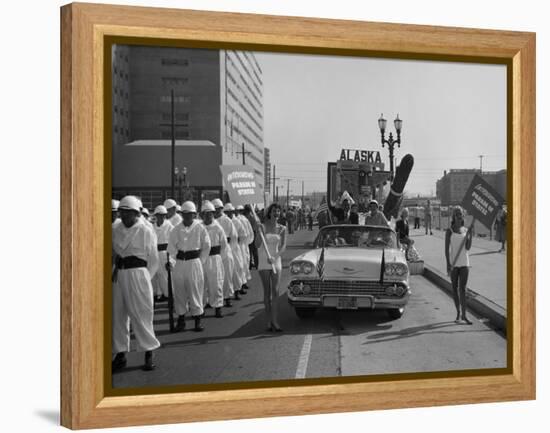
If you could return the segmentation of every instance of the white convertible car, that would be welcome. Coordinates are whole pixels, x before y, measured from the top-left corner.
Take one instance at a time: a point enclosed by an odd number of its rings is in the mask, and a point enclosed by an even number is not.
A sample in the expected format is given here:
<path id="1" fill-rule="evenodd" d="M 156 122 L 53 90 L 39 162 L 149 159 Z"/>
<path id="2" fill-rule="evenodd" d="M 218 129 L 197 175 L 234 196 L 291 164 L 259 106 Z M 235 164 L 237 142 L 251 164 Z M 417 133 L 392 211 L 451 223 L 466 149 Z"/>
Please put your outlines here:
<path id="1" fill-rule="evenodd" d="M 287 294 L 290 305 L 294 307 L 297 315 L 302 318 L 311 317 L 318 308 L 332 308 L 348 310 L 363 309 L 386 309 L 391 319 L 397 319 L 401 317 L 410 296 L 409 279 L 409 271 L 405 255 L 398 246 L 395 232 L 390 227 L 351 225 L 330 225 L 322 228 L 315 239 L 312 249 L 292 260 L 290 264 L 291 277 Z"/>

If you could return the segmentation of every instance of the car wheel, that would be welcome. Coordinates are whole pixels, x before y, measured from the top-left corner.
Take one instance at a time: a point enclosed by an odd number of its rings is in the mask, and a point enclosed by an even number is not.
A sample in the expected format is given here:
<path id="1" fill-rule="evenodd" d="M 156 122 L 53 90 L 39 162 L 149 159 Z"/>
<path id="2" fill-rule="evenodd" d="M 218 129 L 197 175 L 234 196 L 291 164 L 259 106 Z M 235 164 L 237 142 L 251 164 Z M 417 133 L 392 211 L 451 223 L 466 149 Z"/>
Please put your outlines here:
<path id="1" fill-rule="evenodd" d="M 314 316 L 316 311 L 314 308 L 300 308 L 296 307 L 295 310 L 297 316 L 302 319 L 310 318 Z"/>
<path id="2" fill-rule="evenodd" d="M 401 318 L 404 313 L 405 309 L 403 308 L 396 308 L 392 309 L 388 309 L 387 311 L 389 316 L 392 320 L 395 320 Z"/>

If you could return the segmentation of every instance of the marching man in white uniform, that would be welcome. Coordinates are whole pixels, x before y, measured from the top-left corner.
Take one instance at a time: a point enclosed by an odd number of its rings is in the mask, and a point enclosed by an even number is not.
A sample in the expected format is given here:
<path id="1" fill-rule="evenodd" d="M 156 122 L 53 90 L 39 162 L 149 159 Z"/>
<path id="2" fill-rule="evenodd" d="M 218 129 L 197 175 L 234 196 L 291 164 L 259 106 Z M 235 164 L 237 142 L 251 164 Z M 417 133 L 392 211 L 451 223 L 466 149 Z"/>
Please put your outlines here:
<path id="1" fill-rule="evenodd" d="M 130 351 L 130 339 L 129 324 L 131 323 L 136 340 L 138 351 L 145 351 L 145 363 L 142 369 L 149 371 L 155 368 L 152 351 L 160 346 L 153 329 L 153 291 L 150 278 L 155 275 L 159 264 L 155 236 L 140 217 L 140 200 L 133 196 L 126 196 L 120 202 L 119 209 L 121 222 L 113 227 L 112 242 L 115 267 L 113 274 L 113 294 L 112 341 L 113 351 L 116 355 L 112 362 L 112 372 L 125 368 L 127 362 L 125 353 Z"/>
<path id="2" fill-rule="evenodd" d="M 167 199 L 164 203 L 164 206 L 167 210 L 167 218 L 171 224 L 175 227 L 182 221 L 182 217 L 176 212 L 178 206 L 175 200 L 171 199 Z"/>
<path id="3" fill-rule="evenodd" d="M 174 304 L 178 317 L 176 331 L 183 331 L 185 327 L 185 315 L 189 310 L 195 321 L 194 330 L 198 332 L 205 329 L 201 324 L 201 317 L 203 313 L 204 277 L 203 266 L 209 256 L 211 244 L 207 231 L 201 223 L 195 219 L 197 211 L 194 202 L 188 201 L 182 204 L 183 221 L 172 229 L 169 239 L 168 248 L 169 254 L 177 258 L 172 276 L 173 280 Z"/>
<path id="4" fill-rule="evenodd" d="M 250 250 L 249 246 L 254 240 L 254 231 L 249 221 L 244 214 L 244 208 L 242 205 L 238 205 L 236 209 L 236 213 L 235 217 L 240 221 L 244 229 L 245 233 L 244 238 L 241 243 L 241 248 L 243 253 L 243 257 L 244 277 L 245 281 L 241 287 L 240 294 L 246 294 L 246 290 L 248 290 L 247 282 L 251 280 L 252 278 L 250 271 Z"/>
<path id="5" fill-rule="evenodd" d="M 168 298 L 168 276 L 166 267 L 167 259 L 167 250 L 169 239 L 169 235 L 173 228 L 172 224 L 166 219 L 167 211 L 165 207 L 160 205 L 155 208 L 154 214 L 156 220 L 154 225 L 154 229 L 156 233 L 157 241 L 157 248 L 160 263 L 159 268 L 152 281 L 155 292 L 156 298 L 159 301 Z M 170 257 L 172 264 L 175 264 L 175 258 Z"/>
<path id="6" fill-rule="evenodd" d="M 222 307 L 224 303 L 223 289 L 224 281 L 224 268 L 222 256 L 227 248 L 227 240 L 224 230 L 221 226 L 214 218 L 215 207 L 210 201 L 203 203 L 202 212 L 203 224 L 207 231 L 211 242 L 210 254 L 204 266 L 205 280 L 205 296 L 209 305 L 215 308 L 215 317 L 219 318 L 223 317 L 222 312 Z"/>
<path id="7" fill-rule="evenodd" d="M 234 258 L 234 266 L 233 280 L 234 296 L 235 300 L 239 300 L 240 298 L 239 294 L 242 286 L 245 282 L 244 259 L 241 244 L 241 240 L 245 235 L 244 229 L 240 221 L 234 217 L 235 207 L 230 203 L 226 203 L 224 207 L 224 212 L 228 217 L 234 226 L 237 236 L 231 240 L 231 245 Z"/>
<path id="8" fill-rule="evenodd" d="M 237 247 L 237 232 L 234 225 L 229 217 L 223 213 L 224 205 L 220 199 L 214 199 L 212 203 L 215 209 L 215 216 L 216 220 L 224 230 L 227 242 L 227 247 L 221 254 L 224 267 L 224 274 L 223 295 L 226 307 L 232 307 L 231 299 L 234 295 L 234 289 L 233 280 L 235 272 L 235 268 L 234 255 L 232 249 Z"/>

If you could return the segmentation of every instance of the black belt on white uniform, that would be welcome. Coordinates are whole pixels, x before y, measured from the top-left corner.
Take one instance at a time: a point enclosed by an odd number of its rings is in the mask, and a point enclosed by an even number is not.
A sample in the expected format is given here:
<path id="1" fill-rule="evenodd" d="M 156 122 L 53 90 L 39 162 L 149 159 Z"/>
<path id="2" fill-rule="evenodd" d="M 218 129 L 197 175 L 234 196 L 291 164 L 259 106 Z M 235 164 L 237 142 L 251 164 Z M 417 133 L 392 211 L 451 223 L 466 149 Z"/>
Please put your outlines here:
<path id="1" fill-rule="evenodd" d="M 209 255 L 211 256 L 216 255 L 220 255 L 221 251 L 221 246 L 217 245 L 219 246 L 215 246 L 211 247 Z"/>
<path id="2" fill-rule="evenodd" d="M 182 260 L 184 261 L 189 260 L 196 259 L 200 257 L 200 250 L 196 250 L 184 251 L 179 250 L 176 257 L 178 260 Z"/>
<path id="3" fill-rule="evenodd" d="M 121 257 L 117 258 L 116 263 L 116 269 L 131 269 L 136 268 L 147 267 L 147 261 L 146 261 L 135 256 L 129 256 L 125 257 Z"/>
<path id="4" fill-rule="evenodd" d="M 168 244 L 166 243 L 164 244 L 158 244 L 157 246 L 157 250 L 160 251 L 166 251 L 167 249 Z"/>

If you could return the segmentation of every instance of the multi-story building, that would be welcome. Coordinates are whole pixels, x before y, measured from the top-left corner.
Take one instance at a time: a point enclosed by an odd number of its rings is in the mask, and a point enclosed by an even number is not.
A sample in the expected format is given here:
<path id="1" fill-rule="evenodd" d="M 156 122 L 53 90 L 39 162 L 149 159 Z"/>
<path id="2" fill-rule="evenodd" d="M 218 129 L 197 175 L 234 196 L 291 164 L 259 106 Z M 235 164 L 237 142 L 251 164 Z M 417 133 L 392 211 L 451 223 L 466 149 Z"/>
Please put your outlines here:
<path id="1" fill-rule="evenodd" d="M 268 148 L 264 148 L 264 191 L 268 197 L 271 192 L 271 178 L 272 174 L 271 172 L 270 153 L 270 149 Z"/>
<path id="2" fill-rule="evenodd" d="M 481 173 L 479 169 L 452 169 L 449 171 L 444 171 L 443 177 L 436 182 L 436 193 L 443 206 L 456 205 L 461 203 L 468 188 L 474 176 Z M 506 169 L 494 172 L 483 172 L 481 176 L 506 200 Z"/>
<path id="3" fill-rule="evenodd" d="M 252 52 L 178 48 L 115 45 L 112 54 L 112 185 L 114 198 L 129 194 L 140 195 L 145 206 L 152 207 L 172 195 L 171 188 L 172 178 L 171 165 L 172 120 L 175 125 L 175 166 L 186 175 L 175 180 L 174 198 L 178 201 L 191 198 L 197 203 L 222 195 L 223 187 L 219 165 L 243 164 L 243 151 L 245 162 L 254 169 L 259 187 L 264 188 L 265 164 L 263 137 L 263 92 L 262 71 Z"/>

